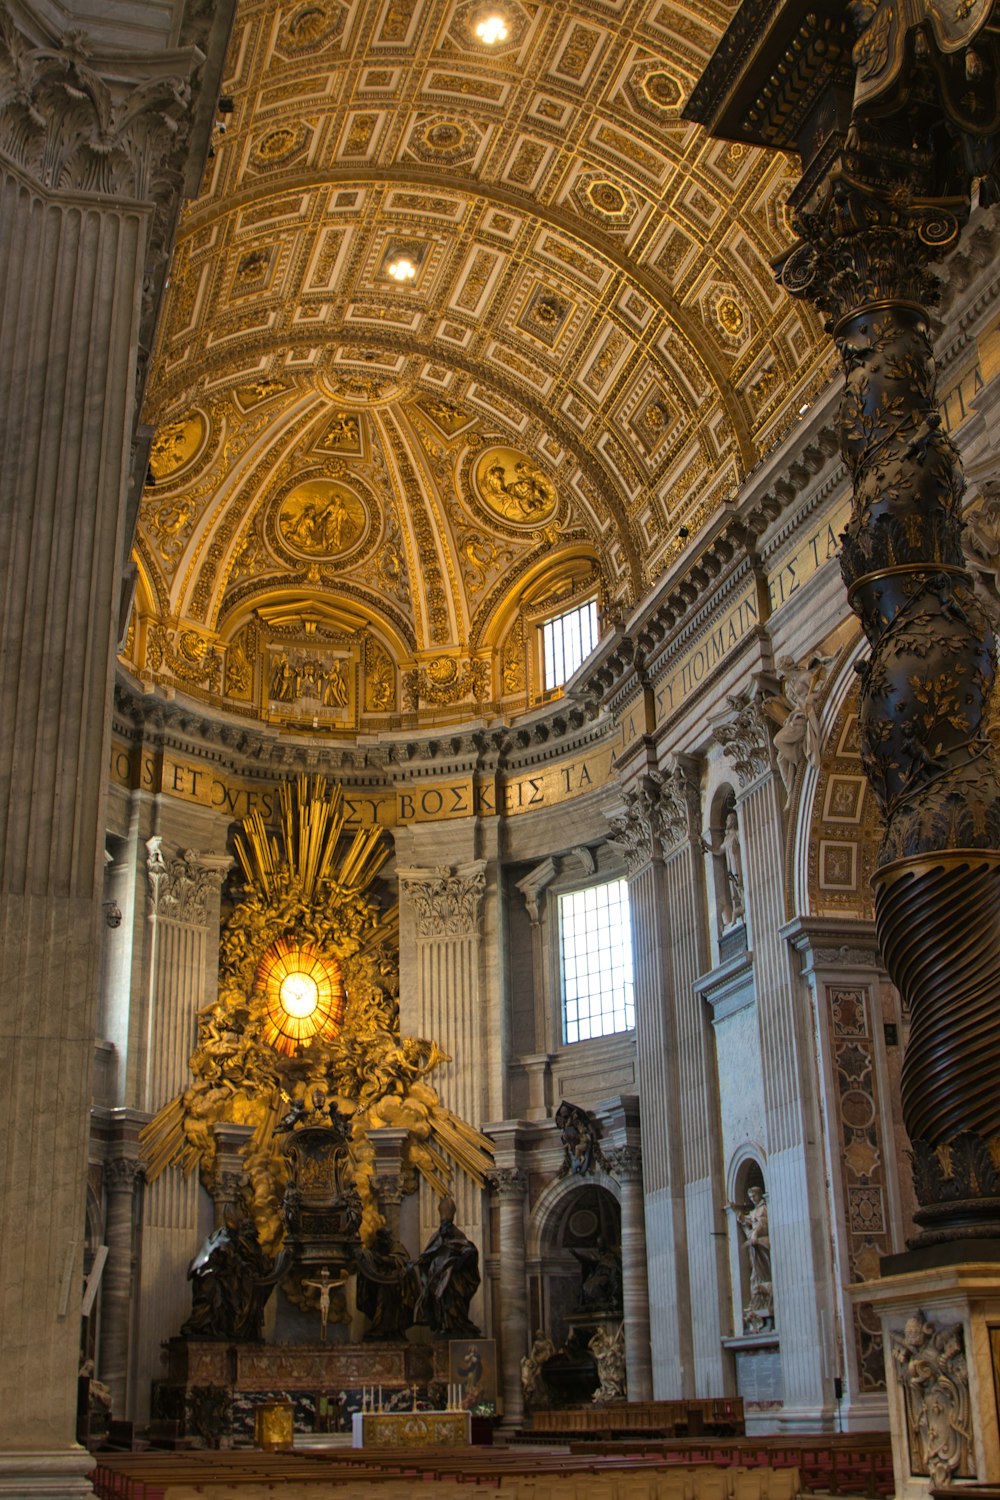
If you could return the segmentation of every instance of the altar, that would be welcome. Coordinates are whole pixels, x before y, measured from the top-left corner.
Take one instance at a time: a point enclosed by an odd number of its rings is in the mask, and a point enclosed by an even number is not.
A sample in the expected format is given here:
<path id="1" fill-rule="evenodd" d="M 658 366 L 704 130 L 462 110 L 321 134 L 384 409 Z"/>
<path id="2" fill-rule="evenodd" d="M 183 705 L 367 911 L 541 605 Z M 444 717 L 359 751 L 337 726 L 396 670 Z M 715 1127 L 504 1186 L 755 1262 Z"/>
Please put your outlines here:
<path id="1" fill-rule="evenodd" d="M 352 1418 L 352 1446 L 356 1448 L 433 1448 L 471 1445 L 471 1415 L 467 1412 L 458 1410 L 442 1411 L 411 1411 L 398 1412 L 355 1412 Z"/>

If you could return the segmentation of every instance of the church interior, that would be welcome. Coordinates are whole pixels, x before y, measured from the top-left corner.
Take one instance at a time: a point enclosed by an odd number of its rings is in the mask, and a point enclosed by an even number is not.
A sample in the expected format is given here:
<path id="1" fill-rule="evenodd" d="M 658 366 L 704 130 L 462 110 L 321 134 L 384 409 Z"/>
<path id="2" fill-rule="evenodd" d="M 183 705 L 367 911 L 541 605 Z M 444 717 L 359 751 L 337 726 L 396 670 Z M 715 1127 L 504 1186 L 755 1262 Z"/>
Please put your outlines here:
<path id="1" fill-rule="evenodd" d="M 462 1475 L 540 1500 L 787 1500 L 851 1470 L 839 1492 L 928 1500 L 1000 1483 L 1000 704 L 994 684 L 1000 596 L 1000 5 L 880 0 L 4 0 L 0 13 L 0 942 L 2 955 L 0 1497 L 263 1495 L 278 1481 L 305 1495 L 430 1492 Z M 566 1477 L 576 1444 L 588 1463 L 635 1463 L 630 1481 Z"/>

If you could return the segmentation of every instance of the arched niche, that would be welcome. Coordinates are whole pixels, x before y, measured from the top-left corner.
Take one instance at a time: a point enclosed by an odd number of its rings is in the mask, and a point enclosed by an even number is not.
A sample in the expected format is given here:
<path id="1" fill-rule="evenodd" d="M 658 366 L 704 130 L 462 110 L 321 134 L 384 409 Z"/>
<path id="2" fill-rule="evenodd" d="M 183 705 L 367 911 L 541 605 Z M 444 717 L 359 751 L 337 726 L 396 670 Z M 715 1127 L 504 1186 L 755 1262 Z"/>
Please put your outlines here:
<path id="1" fill-rule="evenodd" d="M 617 1185 L 606 1173 L 598 1171 L 583 1178 L 570 1175 L 552 1184 L 536 1206 L 528 1233 L 529 1271 L 532 1281 L 531 1307 L 535 1328 L 544 1328 L 560 1352 L 546 1368 L 546 1382 L 559 1405 L 588 1400 L 598 1385 L 596 1365 L 586 1345 L 597 1327 L 621 1317 L 621 1211 Z"/>
<path id="2" fill-rule="evenodd" d="M 713 943 L 717 945 L 717 956 L 721 962 L 747 947 L 747 929 L 745 895 L 742 872 L 741 831 L 735 788 L 727 781 L 722 781 L 714 789 L 709 800 L 706 834 L 711 850 L 706 853 L 706 878 L 708 887 Z M 733 819 L 736 833 L 735 843 L 733 839 Z"/>
<path id="3" fill-rule="evenodd" d="M 620 1191 L 617 1182 L 605 1171 L 599 1169 L 584 1177 L 568 1174 L 550 1183 L 534 1205 L 528 1227 L 527 1252 L 530 1273 L 536 1281 L 531 1301 L 531 1313 L 535 1326 L 543 1326 L 558 1345 L 567 1326 L 565 1313 L 579 1297 L 582 1281 L 581 1262 L 572 1253 L 573 1248 L 595 1247 L 598 1236 L 620 1249 L 621 1239 Z M 563 1320 L 557 1329 L 553 1324 L 553 1318 Z M 587 1214 L 593 1217 L 574 1218 L 575 1214 Z"/>
<path id="4" fill-rule="evenodd" d="M 758 1142 L 745 1144 L 731 1160 L 727 1176 L 727 1189 L 730 1211 L 727 1215 L 729 1234 L 730 1267 L 733 1296 L 734 1325 L 738 1336 L 754 1336 L 774 1328 L 775 1322 L 772 1300 L 770 1316 L 761 1317 L 760 1296 L 755 1300 L 752 1282 L 752 1257 L 748 1251 L 749 1213 L 753 1212 L 759 1202 L 766 1204 L 768 1187 L 767 1178 L 766 1154 Z M 766 1251 L 768 1267 L 770 1263 L 769 1245 Z"/>

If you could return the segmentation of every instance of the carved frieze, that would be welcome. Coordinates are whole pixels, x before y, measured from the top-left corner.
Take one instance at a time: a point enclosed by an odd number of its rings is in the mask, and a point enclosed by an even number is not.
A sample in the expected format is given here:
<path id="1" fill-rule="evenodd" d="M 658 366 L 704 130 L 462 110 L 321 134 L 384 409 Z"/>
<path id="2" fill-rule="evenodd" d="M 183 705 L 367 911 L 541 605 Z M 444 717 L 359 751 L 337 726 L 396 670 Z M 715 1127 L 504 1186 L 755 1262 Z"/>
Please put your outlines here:
<path id="1" fill-rule="evenodd" d="M 425 938 L 468 936 L 477 932 L 481 905 L 485 889 L 485 862 L 478 861 L 456 867 L 444 866 L 431 869 L 399 871 L 403 895 L 412 903 L 418 936 Z"/>

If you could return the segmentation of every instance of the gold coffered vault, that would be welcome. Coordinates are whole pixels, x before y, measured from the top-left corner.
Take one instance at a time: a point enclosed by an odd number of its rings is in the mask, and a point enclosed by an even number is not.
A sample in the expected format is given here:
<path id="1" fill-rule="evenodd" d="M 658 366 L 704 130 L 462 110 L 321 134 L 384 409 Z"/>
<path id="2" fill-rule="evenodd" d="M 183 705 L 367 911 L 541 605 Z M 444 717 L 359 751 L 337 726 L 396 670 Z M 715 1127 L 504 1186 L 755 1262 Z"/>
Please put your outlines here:
<path id="1" fill-rule="evenodd" d="M 831 359 L 809 308 L 789 304 L 774 287 L 769 264 L 790 242 L 784 203 L 794 177 L 786 162 L 706 139 L 679 111 L 729 16 L 726 4 L 507 5 L 504 37 L 480 38 L 481 5 L 302 3 L 240 6 L 223 87 L 233 106 L 180 230 L 145 413 L 156 434 L 136 532 L 137 608 L 124 656 L 145 683 L 173 685 L 279 727 L 338 734 L 521 711 L 540 699 L 536 622 L 562 598 L 597 593 L 606 618 L 619 617 L 669 567 L 828 378 Z"/>

